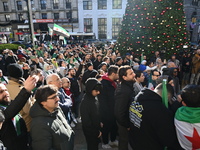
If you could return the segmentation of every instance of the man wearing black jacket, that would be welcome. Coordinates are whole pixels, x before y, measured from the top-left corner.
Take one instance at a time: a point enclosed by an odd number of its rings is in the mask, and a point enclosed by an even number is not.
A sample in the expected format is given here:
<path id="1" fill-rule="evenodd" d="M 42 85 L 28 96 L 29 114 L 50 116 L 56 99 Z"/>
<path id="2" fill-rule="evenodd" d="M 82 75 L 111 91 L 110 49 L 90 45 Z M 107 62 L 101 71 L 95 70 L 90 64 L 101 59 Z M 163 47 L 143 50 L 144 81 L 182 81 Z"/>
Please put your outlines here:
<path id="1" fill-rule="evenodd" d="M 120 67 L 119 72 L 119 77 L 120 83 L 117 88 L 115 92 L 115 115 L 117 122 L 118 126 L 119 140 L 119 150 L 128 150 L 128 133 L 130 129 L 129 112 L 129 107 L 134 96 L 135 96 L 134 91 L 133 84 L 135 80 L 135 74 L 131 67 L 126 65 L 127 66 L 124 66 Z"/>
<path id="2" fill-rule="evenodd" d="M 103 122 L 102 135 L 102 139 L 103 141 L 102 148 L 111 148 L 111 146 L 118 146 L 118 141 L 116 140 L 117 132 L 117 128 L 116 119 L 114 115 L 114 100 L 115 102 L 114 95 L 116 87 L 116 83 L 115 82 L 118 78 L 118 66 L 112 65 L 108 68 L 108 74 L 102 76 L 102 80 L 101 82 L 103 86 L 102 92 L 100 94 L 98 98 L 99 98 L 99 108 L 101 120 L 102 124 Z M 110 143 L 109 140 L 109 136 L 110 138 Z"/>
<path id="3" fill-rule="evenodd" d="M 29 98 L 31 94 L 32 89 L 35 87 L 36 83 L 36 78 L 34 77 L 28 77 L 26 81 L 24 83 L 24 87 L 17 96 L 14 101 L 11 102 L 10 97 L 10 96 L 6 87 L 2 84 L 0 84 L 0 108 L 4 110 L 5 120 L 2 127 L 0 131 L 0 139 L 3 143 L 7 150 L 25 150 L 29 147 L 27 147 L 28 143 L 28 138 L 26 126 L 24 121 L 20 115 L 18 114 L 21 109 L 22 109 Z"/>
<path id="4" fill-rule="evenodd" d="M 131 103 L 129 111 L 130 122 L 130 136 L 129 140 L 131 147 L 135 150 L 162 150 L 166 147 L 171 150 L 180 150 L 182 149 L 179 144 L 176 135 L 176 133 L 174 125 L 174 119 L 173 112 L 165 106 L 162 102 L 162 88 L 155 88 L 156 92 L 153 91 L 149 89 L 144 89 L 136 96 L 134 101 Z M 167 86 L 168 94 L 168 100 L 172 99 L 173 93 L 172 95 L 173 88 L 169 86 Z M 160 86 L 162 85 L 157 85 Z"/>
<path id="5" fill-rule="evenodd" d="M 75 117 L 78 122 L 82 122 L 81 121 L 79 117 L 79 107 L 81 99 L 80 96 L 80 92 L 81 94 L 80 90 L 79 81 L 80 77 L 79 77 L 81 73 L 83 66 L 81 63 L 78 69 L 76 73 L 76 71 L 75 68 L 71 68 L 68 70 L 68 74 L 67 76 L 71 83 L 70 91 L 72 92 L 74 100 L 74 107 Z"/>

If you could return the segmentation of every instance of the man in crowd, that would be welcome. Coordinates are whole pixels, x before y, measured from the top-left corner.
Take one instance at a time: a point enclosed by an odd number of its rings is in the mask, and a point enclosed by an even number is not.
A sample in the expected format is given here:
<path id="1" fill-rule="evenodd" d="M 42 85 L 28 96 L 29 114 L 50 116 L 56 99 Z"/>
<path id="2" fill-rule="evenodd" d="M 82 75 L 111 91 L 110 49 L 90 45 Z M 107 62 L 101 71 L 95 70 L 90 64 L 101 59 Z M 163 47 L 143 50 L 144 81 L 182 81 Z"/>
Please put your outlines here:
<path id="1" fill-rule="evenodd" d="M 115 92 L 115 116 L 117 121 L 119 136 L 119 150 L 128 150 L 128 131 L 130 130 L 129 111 L 129 107 L 134 96 L 135 96 L 134 91 L 133 84 L 135 80 L 135 74 L 131 67 L 126 65 L 119 68 L 119 79 L 120 83 L 117 88 Z"/>
<path id="2" fill-rule="evenodd" d="M 175 123 L 178 139 L 180 144 L 182 148 L 186 150 L 193 149 L 199 149 L 200 147 L 199 137 L 200 129 L 200 86 L 196 85 L 189 85 L 185 87 L 184 87 L 181 93 L 181 95 L 183 107 L 181 107 L 176 111 L 175 118 Z"/>
<path id="3" fill-rule="evenodd" d="M 72 120 L 71 115 L 71 111 L 70 107 L 72 106 L 72 102 L 71 98 L 67 95 L 65 93 L 63 89 L 62 88 L 62 82 L 59 76 L 55 73 L 48 75 L 46 79 L 47 86 L 48 85 L 53 85 L 58 88 L 59 101 L 59 105 L 63 111 L 63 112 L 65 115 L 65 116 L 69 123 L 71 123 Z"/>
<path id="4" fill-rule="evenodd" d="M 192 70 L 191 74 L 192 72 L 190 80 L 190 84 L 196 84 L 197 85 L 200 78 L 200 50 L 199 48 L 194 56 L 193 55 L 192 62 Z"/>
<path id="5" fill-rule="evenodd" d="M 102 135 L 102 139 L 103 141 L 102 148 L 111 148 L 110 144 L 111 145 L 115 145 L 118 146 L 118 141 L 116 140 L 117 132 L 117 127 L 116 120 L 114 114 L 114 104 L 115 100 L 114 95 L 116 87 L 116 83 L 115 82 L 118 78 L 118 67 L 113 65 L 111 65 L 108 69 L 108 73 L 102 77 L 102 81 L 101 82 L 103 86 L 102 92 L 100 93 L 99 98 L 99 108 L 101 120 L 102 124 L 103 122 Z M 110 134 L 110 139 L 111 141 L 109 143 L 109 136 Z"/>
<path id="6" fill-rule="evenodd" d="M 77 122 L 81 122 L 81 120 L 79 114 L 79 107 L 81 100 L 80 94 L 81 94 L 80 86 L 79 84 L 80 76 L 83 66 L 84 65 L 80 64 L 78 69 L 76 72 L 75 68 L 71 68 L 68 70 L 68 74 L 67 76 L 71 83 L 70 90 L 71 91 L 73 95 L 72 95 L 74 99 L 74 109 L 75 117 L 77 121 Z"/>
<path id="7" fill-rule="evenodd" d="M 42 150 L 46 149 L 51 150 L 49 149 L 63 150 L 61 149 L 69 150 L 73 150 L 74 144 L 74 133 L 73 131 L 67 122 L 67 121 L 59 106 L 59 100 L 58 91 L 57 87 L 56 87 L 52 85 L 47 85 L 39 88 L 36 93 L 35 97 L 36 101 L 31 109 L 30 114 L 33 119 L 32 120 L 31 126 L 32 148 L 34 150 Z"/>
<path id="8" fill-rule="evenodd" d="M 24 121 L 19 114 L 19 112 L 24 106 L 27 101 L 31 95 L 31 90 L 35 87 L 36 83 L 36 79 L 33 75 L 33 77 L 28 77 L 26 81 L 24 82 L 24 86 L 22 89 L 13 101 L 11 101 L 9 93 L 5 85 L 1 84 L 0 85 L 0 108 L 4 110 L 5 121 L 4 122 L 2 127 L 0 131 L 0 139 L 8 150 L 24 150 L 28 149 L 28 140 L 27 129 Z"/>
<path id="9" fill-rule="evenodd" d="M 148 150 L 146 149 L 155 150 L 160 150 L 165 148 L 166 147 L 173 150 L 177 150 L 181 149 L 177 139 L 174 124 L 172 112 L 162 103 L 162 84 L 159 84 L 154 91 L 153 91 L 149 89 L 144 89 L 137 95 L 132 103 L 131 103 L 129 111 L 129 115 L 131 124 L 130 129 L 131 127 L 130 134 L 130 143 L 131 147 L 135 150 Z M 173 88 L 171 85 L 167 84 L 168 98 L 168 100 L 171 100 L 173 96 Z"/>

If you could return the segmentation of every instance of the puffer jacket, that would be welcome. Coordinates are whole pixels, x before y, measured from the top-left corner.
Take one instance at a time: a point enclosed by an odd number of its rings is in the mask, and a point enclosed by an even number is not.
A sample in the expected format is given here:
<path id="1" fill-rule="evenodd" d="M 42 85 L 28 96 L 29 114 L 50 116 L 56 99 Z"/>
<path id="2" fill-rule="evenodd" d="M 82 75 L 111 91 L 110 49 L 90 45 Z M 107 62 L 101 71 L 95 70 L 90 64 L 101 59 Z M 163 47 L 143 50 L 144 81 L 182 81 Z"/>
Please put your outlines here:
<path id="1" fill-rule="evenodd" d="M 40 104 L 36 102 L 33 106 L 30 111 L 30 114 L 32 118 L 31 127 L 31 131 L 30 131 L 32 139 L 32 149 L 35 150 L 73 150 L 74 142 L 74 133 L 73 131 L 67 122 L 67 121 L 59 106 L 54 112 L 51 113 L 40 105 Z"/>

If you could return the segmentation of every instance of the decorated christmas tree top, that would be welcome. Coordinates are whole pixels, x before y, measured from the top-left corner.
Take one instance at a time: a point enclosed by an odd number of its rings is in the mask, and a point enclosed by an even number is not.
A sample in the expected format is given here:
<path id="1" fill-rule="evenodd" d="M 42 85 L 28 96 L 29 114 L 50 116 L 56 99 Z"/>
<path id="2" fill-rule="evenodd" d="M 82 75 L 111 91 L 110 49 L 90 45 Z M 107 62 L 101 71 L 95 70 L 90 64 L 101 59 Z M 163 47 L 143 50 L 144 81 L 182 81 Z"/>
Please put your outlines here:
<path id="1" fill-rule="evenodd" d="M 183 9 L 183 0 L 128 0 L 126 11 L 123 18 L 122 23 L 121 29 L 119 35 L 118 42 L 116 47 L 121 53 L 125 53 L 130 48 L 136 53 L 141 54 L 143 51 L 145 54 L 149 54 L 155 51 L 161 51 L 169 55 L 177 53 L 179 50 L 183 49 L 183 45 L 189 45 L 189 38 L 186 29 L 186 22 L 185 15 Z"/>

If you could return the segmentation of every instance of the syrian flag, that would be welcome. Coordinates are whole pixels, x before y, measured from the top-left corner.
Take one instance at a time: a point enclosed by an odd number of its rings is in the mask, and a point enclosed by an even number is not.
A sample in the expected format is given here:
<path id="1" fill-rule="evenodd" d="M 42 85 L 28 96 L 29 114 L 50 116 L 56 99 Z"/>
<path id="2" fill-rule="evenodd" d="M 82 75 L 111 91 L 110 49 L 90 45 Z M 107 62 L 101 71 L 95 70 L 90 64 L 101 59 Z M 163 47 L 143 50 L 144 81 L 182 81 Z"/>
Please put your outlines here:
<path id="1" fill-rule="evenodd" d="M 70 35 L 65 29 L 60 26 L 56 24 L 54 24 L 53 31 L 57 32 L 56 33 L 65 37 L 69 37 Z"/>
<path id="2" fill-rule="evenodd" d="M 53 29 L 52 29 L 49 27 L 48 26 L 49 30 L 49 35 L 52 36 L 53 36 Z"/>
<path id="3" fill-rule="evenodd" d="M 200 108 L 198 107 L 192 107 L 182 106 L 182 107 L 178 109 L 175 115 L 175 123 L 177 135 L 179 142 L 182 148 L 188 150 L 200 150 Z"/>

